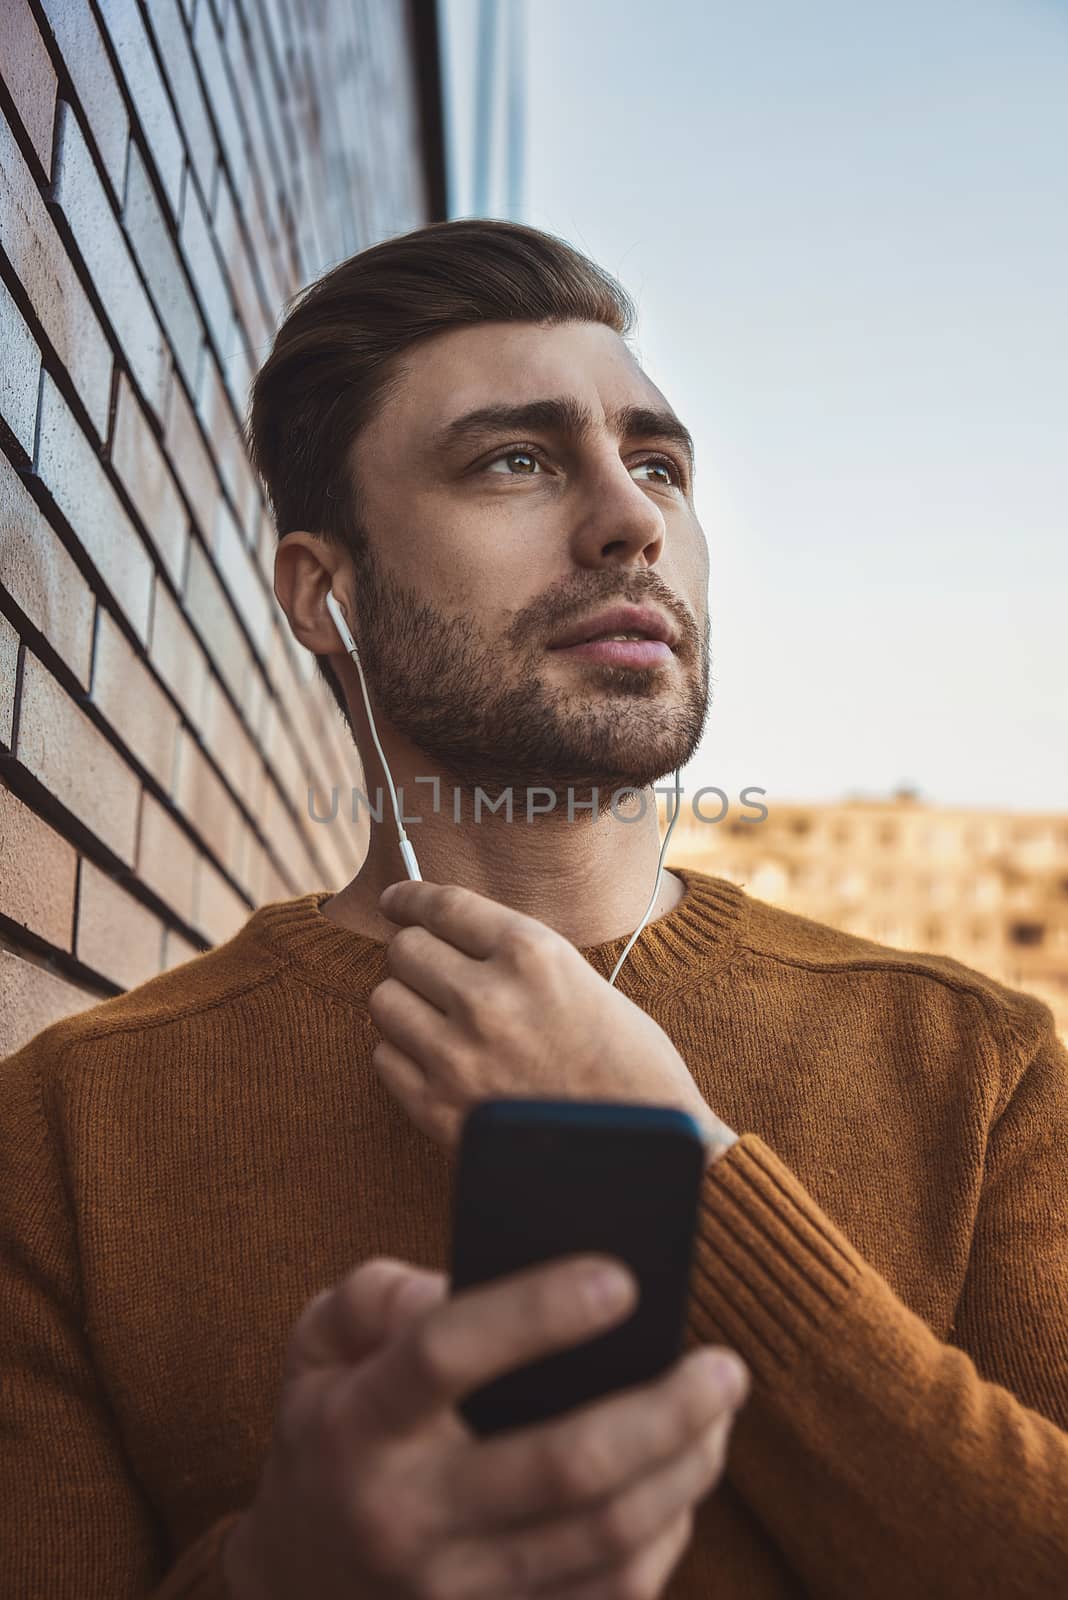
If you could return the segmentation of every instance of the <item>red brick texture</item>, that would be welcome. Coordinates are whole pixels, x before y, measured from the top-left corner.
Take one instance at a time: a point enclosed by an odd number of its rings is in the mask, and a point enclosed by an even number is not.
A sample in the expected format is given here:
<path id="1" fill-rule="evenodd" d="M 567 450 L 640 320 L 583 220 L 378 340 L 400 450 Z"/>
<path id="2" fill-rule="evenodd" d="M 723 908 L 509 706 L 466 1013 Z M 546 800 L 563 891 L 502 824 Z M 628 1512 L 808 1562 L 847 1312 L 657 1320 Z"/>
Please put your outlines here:
<path id="1" fill-rule="evenodd" d="M 330 696 L 291 637 L 271 590 L 273 527 L 242 443 L 248 383 L 268 351 L 287 299 L 337 261 L 383 237 L 444 216 L 435 172 L 437 128 L 426 128 L 427 38 L 415 2 L 326 0 L 318 7 L 277 0 L 3 0 L 0 20 L 0 1055 L 54 1020 L 144 980 L 230 935 L 260 902 L 344 882 L 360 865 L 367 826 L 317 824 L 308 817 L 308 790 L 362 786 L 359 764 Z"/>

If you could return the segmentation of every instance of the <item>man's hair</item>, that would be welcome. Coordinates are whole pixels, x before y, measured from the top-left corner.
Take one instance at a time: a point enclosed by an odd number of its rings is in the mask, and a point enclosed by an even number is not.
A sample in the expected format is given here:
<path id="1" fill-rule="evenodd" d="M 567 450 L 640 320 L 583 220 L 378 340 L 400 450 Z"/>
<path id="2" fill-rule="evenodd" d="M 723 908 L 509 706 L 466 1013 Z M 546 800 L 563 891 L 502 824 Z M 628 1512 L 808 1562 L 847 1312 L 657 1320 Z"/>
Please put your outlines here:
<path id="1" fill-rule="evenodd" d="M 402 353 L 422 338 L 451 328 L 486 322 L 561 323 L 571 321 L 603 322 L 626 339 L 636 322 L 633 301 L 613 277 L 557 236 L 514 222 L 477 218 L 436 223 L 375 244 L 335 267 L 292 299 L 270 354 L 252 383 L 246 428 L 250 458 L 263 483 L 279 536 L 301 528 L 340 542 L 357 557 L 365 553 L 361 496 L 352 461 L 355 440 L 403 377 Z M 331 671 L 324 673 L 344 713 L 344 699 Z"/>

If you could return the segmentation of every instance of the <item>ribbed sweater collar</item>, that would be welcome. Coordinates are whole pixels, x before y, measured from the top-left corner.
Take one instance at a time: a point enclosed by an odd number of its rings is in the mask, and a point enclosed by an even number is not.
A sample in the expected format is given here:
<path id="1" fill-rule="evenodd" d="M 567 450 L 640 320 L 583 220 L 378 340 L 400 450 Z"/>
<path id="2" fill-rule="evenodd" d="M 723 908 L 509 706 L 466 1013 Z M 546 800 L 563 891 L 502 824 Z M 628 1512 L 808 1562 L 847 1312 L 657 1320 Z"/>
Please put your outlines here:
<path id="1" fill-rule="evenodd" d="M 701 980 L 731 960 L 746 899 L 738 885 L 689 868 L 671 867 L 687 890 L 673 910 L 645 927 L 623 966 L 615 986 L 635 1000 L 681 987 L 696 978 Z M 333 891 L 324 890 L 260 908 L 246 925 L 245 934 L 268 944 L 278 957 L 292 964 L 317 987 L 329 987 L 350 1000 L 363 1001 L 387 975 L 386 944 L 342 928 L 322 913 Z M 581 953 L 600 974 L 607 978 L 630 936 L 625 934 L 603 944 L 582 948 Z"/>

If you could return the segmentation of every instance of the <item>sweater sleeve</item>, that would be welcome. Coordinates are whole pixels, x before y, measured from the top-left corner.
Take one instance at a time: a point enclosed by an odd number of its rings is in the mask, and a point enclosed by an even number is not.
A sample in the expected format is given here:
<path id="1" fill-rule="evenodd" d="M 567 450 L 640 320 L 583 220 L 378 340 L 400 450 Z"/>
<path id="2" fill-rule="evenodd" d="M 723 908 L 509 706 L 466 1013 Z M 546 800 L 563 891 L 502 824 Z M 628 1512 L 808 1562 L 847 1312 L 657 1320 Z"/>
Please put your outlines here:
<path id="1" fill-rule="evenodd" d="M 753 1392 L 734 1432 L 729 1476 L 809 1591 L 828 1600 L 970 1599 L 983 1593 L 1005 1600 L 1068 1592 L 1068 1324 L 1068 1055 L 1056 1036 L 1049 1008 L 1027 1000 L 1041 1024 L 989 1137 L 974 1239 L 950 1345 L 942 1342 L 863 1258 L 762 1139 L 748 1133 L 708 1170 L 702 1195 L 687 1342 L 725 1343 L 743 1355 L 753 1374 Z"/>
<path id="2" fill-rule="evenodd" d="M 0 1544 L 3 1593 L 8 1600 L 82 1600 L 91 1595 L 125 1600 L 228 1600 L 221 1567 L 222 1541 L 237 1512 L 216 1522 L 171 1566 L 157 1518 L 132 1475 L 108 1401 L 95 1372 L 84 1314 L 75 1232 L 42 1105 L 38 1068 L 52 1029 L 0 1064 Z"/>

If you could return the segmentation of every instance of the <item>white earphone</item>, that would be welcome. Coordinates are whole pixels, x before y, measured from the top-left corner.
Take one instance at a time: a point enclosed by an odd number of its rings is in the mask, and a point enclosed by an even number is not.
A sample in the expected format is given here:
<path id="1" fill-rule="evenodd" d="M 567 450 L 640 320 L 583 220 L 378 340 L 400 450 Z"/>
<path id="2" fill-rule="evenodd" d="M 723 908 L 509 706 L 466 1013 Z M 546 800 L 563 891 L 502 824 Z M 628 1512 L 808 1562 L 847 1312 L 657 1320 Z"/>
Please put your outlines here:
<path id="1" fill-rule="evenodd" d="M 414 849 L 404 830 L 393 780 L 383 751 L 379 741 L 357 647 L 341 608 L 332 591 L 327 591 L 326 604 L 344 646 L 356 666 L 373 739 L 383 766 L 389 789 L 399 836 L 399 848 L 409 879 L 416 881 L 423 881 L 415 855 Z"/>
<path id="2" fill-rule="evenodd" d="M 356 666 L 372 736 L 386 776 L 398 832 L 400 851 L 409 880 L 423 881 L 413 847 L 404 830 L 394 782 L 378 737 L 357 646 L 340 606 L 332 591 L 327 591 L 326 605 L 344 647 Z M 619 958 L 608 981 L 612 986 L 633 945 L 646 924 L 655 905 L 662 877 L 667 847 L 681 807 L 680 769 L 675 770 L 675 806 L 661 847 L 652 895 L 642 918 Z"/>

